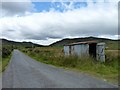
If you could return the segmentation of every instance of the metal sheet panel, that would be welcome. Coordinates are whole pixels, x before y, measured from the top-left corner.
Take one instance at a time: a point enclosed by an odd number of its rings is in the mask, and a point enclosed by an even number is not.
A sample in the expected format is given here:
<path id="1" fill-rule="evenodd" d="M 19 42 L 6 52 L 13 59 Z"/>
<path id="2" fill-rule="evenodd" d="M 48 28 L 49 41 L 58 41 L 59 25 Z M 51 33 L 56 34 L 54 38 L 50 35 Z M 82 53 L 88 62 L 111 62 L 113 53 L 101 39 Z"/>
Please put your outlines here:
<path id="1" fill-rule="evenodd" d="M 64 51 L 65 55 L 69 55 L 69 46 L 64 46 Z"/>
<path id="2" fill-rule="evenodd" d="M 75 45 L 71 46 L 71 55 L 74 55 L 75 54 L 74 50 L 74 46 Z"/>
<path id="3" fill-rule="evenodd" d="M 100 60 L 101 62 L 105 62 L 105 55 L 104 51 L 105 47 L 105 43 L 98 43 L 96 47 L 98 48 L 96 48 L 97 60 Z"/>
<path id="4" fill-rule="evenodd" d="M 81 45 L 82 51 L 81 50 L 82 54 L 83 55 L 85 56 L 89 54 L 89 45 L 87 44 L 82 45 L 84 44 Z"/>
<path id="5" fill-rule="evenodd" d="M 88 55 L 89 47 L 89 45 L 87 44 L 83 44 L 79 45 L 75 45 L 74 48 L 74 53 L 79 56 L 86 55 Z"/>
<path id="6" fill-rule="evenodd" d="M 81 56 L 81 45 L 75 45 L 74 48 L 74 53 L 79 56 Z"/>

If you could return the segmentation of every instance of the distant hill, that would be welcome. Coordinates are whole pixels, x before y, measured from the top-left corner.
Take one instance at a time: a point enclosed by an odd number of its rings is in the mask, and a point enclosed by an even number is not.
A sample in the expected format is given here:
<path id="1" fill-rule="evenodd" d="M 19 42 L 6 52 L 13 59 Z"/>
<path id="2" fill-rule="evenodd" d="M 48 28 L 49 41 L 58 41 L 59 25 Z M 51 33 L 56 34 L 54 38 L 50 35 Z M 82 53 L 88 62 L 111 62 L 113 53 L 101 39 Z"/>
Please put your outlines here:
<path id="1" fill-rule="evenodd" d="M 115 40 L 104 38 L 90 37 L 87 37 L 83 38 L 74 38 L 70 39 L 68 38 L 55 42 L 48 46 L 55 47 L 53 46 L 58 47 L 63 47 L 63 45 L 77 42 L 89 41 L 94 40 L 100 42 L 105 42 L 106 43 L 106 47 L 111 50 L 115 50 L 119 49 L 120 50 L 119 46 L 118 48 L 118 42 L 119 44 L 120 40 Z M 30 42 L 18 42 L 12 41 L 5 39 L 0 39 L 1 42 L 2 40 L 2 45 L 4 46 L 8 46 L 23 47 L 43 47 L 45 46 L 37 44 Z"/>
<path id="2" fill-rule="evenodd" d="M 20 46 L 25 47 L 35 47 L 33 46 L 38 47 L 42 47 L 43 45 L 36 44 L 31 42 L 20 42 L 12 41 L 5 39 L 0 39 L 1 42 L 2 40 L 2 45 L 5 46 L 18 46 L 22 47 Z"/>
<path id="3" fill-rule="evenodd" d="M 105 42 L 106 43 L 106 47 L 108 47 L 108 49 L 118 49 L 118 42 L 120 42 L 120 40 L 115 40 L 104 38 L 90 37 L 86 37 L 84 38 L 73 38 L 71 39 L 67 38 L 56 42 L 51 44 L 50 46 L 63 46 L 63 45 L 77 42 L 91 41 L 94 40 L 100 42 Z"/>

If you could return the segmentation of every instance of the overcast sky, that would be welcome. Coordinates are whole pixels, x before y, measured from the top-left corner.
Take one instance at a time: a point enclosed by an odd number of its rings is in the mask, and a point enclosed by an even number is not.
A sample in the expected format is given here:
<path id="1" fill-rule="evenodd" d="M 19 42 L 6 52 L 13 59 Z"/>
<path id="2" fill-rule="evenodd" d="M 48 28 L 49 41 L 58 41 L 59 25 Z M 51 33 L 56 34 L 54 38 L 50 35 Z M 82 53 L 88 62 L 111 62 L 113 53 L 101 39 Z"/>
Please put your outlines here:
<path id="1" fill-rule="evenodd" d="M 68 2 L 63 2 L 60 0 L 61 2 L 55 2 L 55 0 L 50 2 L 33 2 L 29 0 L 25 0 L 28 2 L 1 2 L 0 4 L 2 4 L 0 8 L 0 10 L 2 13 L 0 16 L 0 32 L 2 32 L 2 34 L 1 38 L 5 38 L 10 40 L 21 41 L 31 41 L 38 44 L 47 45 L 64 38 L 85 37 L 92 36 L 109 38 L 113 39 L 117 39 L 118 37 L 118 0 L 89 0 L 91 1 L 85 0 L 85 2 L 72 2 L 74 1 Z M 22 0 L 17 0 L 20 1 Z"/>

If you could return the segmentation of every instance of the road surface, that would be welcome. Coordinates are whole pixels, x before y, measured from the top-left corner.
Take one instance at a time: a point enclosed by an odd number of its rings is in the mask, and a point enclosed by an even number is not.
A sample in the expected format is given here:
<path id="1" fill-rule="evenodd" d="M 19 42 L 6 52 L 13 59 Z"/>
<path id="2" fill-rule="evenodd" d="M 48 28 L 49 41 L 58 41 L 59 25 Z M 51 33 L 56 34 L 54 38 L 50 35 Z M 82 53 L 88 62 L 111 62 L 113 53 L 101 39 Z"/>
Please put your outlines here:
<path id="1" fill-rule="evenodd" d="M 21 52 L 17 50 L 14 50 L 11 60 L 5 72 L 3 73 L 2 77 L 3 81 L 2 84 L 3 88 L 113 88 L 117 86 L 109 84 L 108 83 L 102 80 L 97 79 L 88 75 L 84 75 L 83 73 L 79 73 L 77 72 L 64 69 L 60 68 L 50 65 L 45 64 L 38 62 L 27 56 Z"/>

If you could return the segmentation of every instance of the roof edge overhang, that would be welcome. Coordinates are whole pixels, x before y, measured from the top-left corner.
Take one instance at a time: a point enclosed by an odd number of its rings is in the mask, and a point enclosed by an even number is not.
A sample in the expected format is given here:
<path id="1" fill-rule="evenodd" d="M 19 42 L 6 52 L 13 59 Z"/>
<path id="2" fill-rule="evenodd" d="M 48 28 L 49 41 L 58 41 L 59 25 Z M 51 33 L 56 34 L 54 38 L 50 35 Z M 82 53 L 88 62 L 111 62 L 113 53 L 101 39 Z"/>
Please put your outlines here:
<path id="1" fill-rule="evenodd" d="M 97 44 L 99 42 L 97 41 L 86 41 L 84 42 L 80 42 L 72 43 L 64 45 L 65 46 L 70 46 L 75 45 L 88 44 L 94 44 L 92 43 Z"/>

